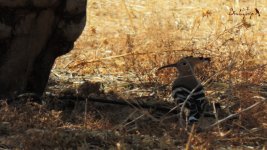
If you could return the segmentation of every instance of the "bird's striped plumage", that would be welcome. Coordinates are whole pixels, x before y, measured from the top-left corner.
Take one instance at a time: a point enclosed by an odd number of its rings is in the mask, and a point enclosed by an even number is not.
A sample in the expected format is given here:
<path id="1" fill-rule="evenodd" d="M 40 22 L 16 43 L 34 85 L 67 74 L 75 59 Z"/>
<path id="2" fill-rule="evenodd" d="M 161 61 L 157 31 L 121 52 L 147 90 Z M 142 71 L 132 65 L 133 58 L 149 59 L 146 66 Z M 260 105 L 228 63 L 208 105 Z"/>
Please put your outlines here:
<path id="1" fill-rule="evenodd" d="M 164 66 L 159 69 L 162 69 L 168 67 L 176 67 L 179 71 L 179 75 L 175 81 L 174 82 L 172 88 L 172 96 L 175 102 L 181 107 L 184 103 L 186 100 L 185 107 L 189 111 L 186 117 L 187 117 L 188 123 L 190 124 L 194 122 L 197 122 L 203 113 L 206 105 L 207 103 L 205 96 L 204 88 L 203 87 L 197 79 L 194 74 L 194 66 L 199 63 L 202 62 L 210 61 L 209 58 L 197 57 L 185 57 L 180 60 L 176 63 L 171 65 Z"/>
<path id="2" fill-rule="evenodd" d="M 186 101 L 186 102 L 185 107 L 186 108 L 189 110 L 190 110 L 187 120 L 190 122 L 188 123 L 197 122 L 204 110 L 207 103 L 207 101 L 205 95 L 204 90 L 202 86 L 196 87 L 196 89 L 189 88 L 185 86 L 181 85 L 175 85 L 174 83 L 172 91 L 172 96 L 176 103 L 181 107 L 184 103 Z M 193 93 L 190 95 L 191 92 Z M 186 99 L 187 99 L 188 99 L 187 102 Z M 194 89 L 194 92 L 192 92 L 193 91 Z"/>

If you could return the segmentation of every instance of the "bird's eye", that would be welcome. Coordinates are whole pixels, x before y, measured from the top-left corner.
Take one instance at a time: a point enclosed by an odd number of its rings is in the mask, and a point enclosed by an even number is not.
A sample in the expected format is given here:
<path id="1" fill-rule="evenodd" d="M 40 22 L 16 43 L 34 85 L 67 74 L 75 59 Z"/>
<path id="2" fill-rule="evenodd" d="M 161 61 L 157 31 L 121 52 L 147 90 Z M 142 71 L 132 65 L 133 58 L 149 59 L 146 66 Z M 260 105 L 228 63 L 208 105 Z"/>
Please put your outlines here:
<path id="1" fill-rule="evenodd" d="M 182 65 L 186 65 L 188 63 L 185 62 L 183 63 L 182 64 Z"/>

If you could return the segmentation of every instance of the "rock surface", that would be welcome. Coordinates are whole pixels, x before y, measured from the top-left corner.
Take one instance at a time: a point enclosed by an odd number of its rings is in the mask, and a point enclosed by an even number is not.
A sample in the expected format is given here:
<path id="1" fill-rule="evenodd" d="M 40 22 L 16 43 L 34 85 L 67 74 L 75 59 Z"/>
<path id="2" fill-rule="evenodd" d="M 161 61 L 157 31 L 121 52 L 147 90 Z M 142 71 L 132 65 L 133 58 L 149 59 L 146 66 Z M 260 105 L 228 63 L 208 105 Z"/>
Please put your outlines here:
<path id="1" fill-rule="evenodd" d="M 87 0 L 0 0 L 0 96 L 14 96 L 14 95 L 26 92 L 32 92 L 41 95 L 44 90 L 53 64 L 56 58 L 70 51 L 73 47 L 74 43 L 83 31 L 86 21 L 86 6 Z"/>

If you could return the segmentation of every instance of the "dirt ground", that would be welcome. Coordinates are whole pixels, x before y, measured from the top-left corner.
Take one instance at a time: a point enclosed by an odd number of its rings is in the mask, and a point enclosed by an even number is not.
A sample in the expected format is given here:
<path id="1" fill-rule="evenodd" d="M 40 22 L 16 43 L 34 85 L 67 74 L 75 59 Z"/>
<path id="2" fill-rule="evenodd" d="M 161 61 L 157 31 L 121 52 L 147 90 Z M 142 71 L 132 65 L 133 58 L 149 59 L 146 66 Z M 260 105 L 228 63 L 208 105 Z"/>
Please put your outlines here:
<path id="1" fill-rule="evenodd" d="M 169 86 L 164 86 L 154 83 L 141 84 L 131 83 L 129 86 L 124 84 L 129 83 L 126 78 L 115 76 L 81 76 L 68 74 L 64 71 L 62 72 L 53 70 L 57 76 L 51 77 L 46 94 L 43 98 L 43 104 L 32 102 L 36 98 L 27 96 L 19 99 L 14 103 L 8 104 L 3 100 L 1 104 L 0 144 L 2 149 L 184 149 L 189 146 L 190 149 L 264 149 L 266 145 L 266 104 L 259 105 L 247 112 L 242 113 L 233 119 L 230 119 L 218 125 L 205 129 L 217 120 L 207 118 L 203 119 L 207 122 L 197 124 L 194 128 L 190 127 L 185 128 L 179 124 L 179 116 L 172 113 L 151 108 L 141 108 L 142 103 L 156 105 L 161 102 L 170 108 L 176 105 L 163 98 L 164 93 L 168 93 Z M 247 93 L 245 97 L 242 93 L 235 94 L 235 98 L 231 98 L 224 92 L 225 85 L 217 83 L 216 84 L 207 86 L 209 99 L 218 99 L 223 106 L 224 115 L 220 119 L 229 115 L 227 112 L 235 113 L 247 107 L 260 100 L 255 97 L 263 87 L 255 86 L 243 86 L 242 92 Z M 122 105 L 97 102 L 95 97 L 115 102 L 122 100 L 129 102 L 138 102 L 140 106 Z M 116 91 L 106 92 L 110 89 L 114 89 L 115 82 L 118 90 L 125 92 L 119 96 Z M 84 84 L 77 86 L 77 82 Z M 91 82 L 97 79 L 97 82 Z"/>

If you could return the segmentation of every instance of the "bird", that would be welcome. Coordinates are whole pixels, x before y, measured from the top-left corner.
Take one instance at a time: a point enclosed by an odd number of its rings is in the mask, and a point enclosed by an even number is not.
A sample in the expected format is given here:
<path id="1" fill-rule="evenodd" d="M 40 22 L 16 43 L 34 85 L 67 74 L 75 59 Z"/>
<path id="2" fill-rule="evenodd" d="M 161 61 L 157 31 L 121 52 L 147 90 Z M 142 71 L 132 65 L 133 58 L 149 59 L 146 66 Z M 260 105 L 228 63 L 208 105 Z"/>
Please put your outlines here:
<path id="1" fill-rule="evenodd" d="M 187 111 L 188 112 L 182 112 L 185 113 L 186 121 L 188 124 L 192 124 L 198 121 L 203 113 L 205 108 L 208 103 L 207 98 L 206 100 L 204 88 L 200 81 L 199 81 L 195 75 L 194 69 L 196 65 L 203 63 L 208 63 L 212 60 L 210 58 L 198 57 L 188 56 L 182 58 L 178 61 L 176 63 L 163 66 L 157 70 L 161 70 L 167 68 L 174 67 L 179 71 L 179 75 L 178 76 L 174 81 L 172 85 L 172 97 L 174 101 L 179 107 L 181 109 L 183 105 L 184 104 L 184 106 Z M 184 102 L 186 101 L 185 105 L 184 103 Z"/>

